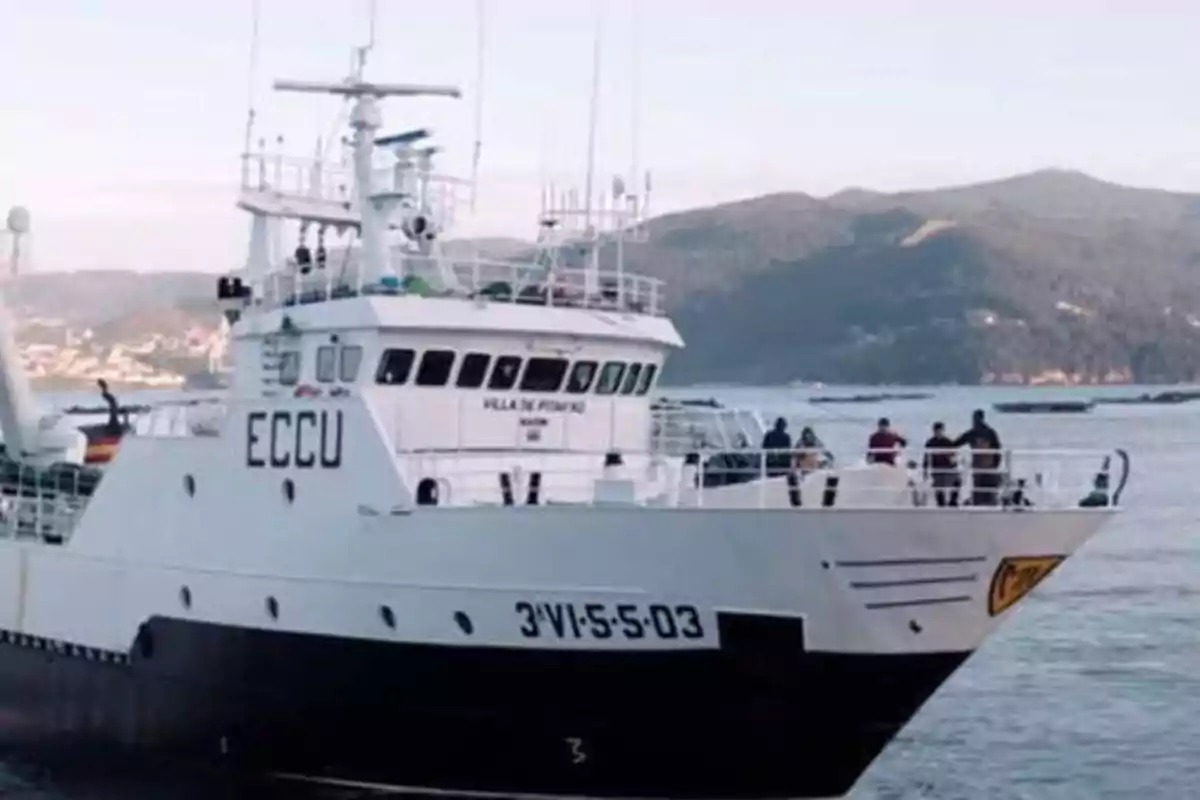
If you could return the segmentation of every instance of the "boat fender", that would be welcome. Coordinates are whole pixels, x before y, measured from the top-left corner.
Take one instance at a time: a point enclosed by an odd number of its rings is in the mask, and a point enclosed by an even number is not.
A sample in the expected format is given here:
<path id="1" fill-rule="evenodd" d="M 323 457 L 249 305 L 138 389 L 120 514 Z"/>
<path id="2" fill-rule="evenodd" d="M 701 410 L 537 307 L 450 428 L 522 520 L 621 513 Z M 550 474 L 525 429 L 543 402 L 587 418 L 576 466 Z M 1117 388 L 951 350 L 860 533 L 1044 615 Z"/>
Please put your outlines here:
<path id="1" fill-rule="evenodd" d="M 507 472 L 499 472 L 499 482 L 504 506 L 510 506 L 514 505 L 514 498 L 512 476 Z"/>
<path id="2" fill-rule="evenodd" d="M 526 505 L 539 505 L 539 498 L 541 482 L 541 474 L 538 470 L 530 473 L 526 497 Z"/>

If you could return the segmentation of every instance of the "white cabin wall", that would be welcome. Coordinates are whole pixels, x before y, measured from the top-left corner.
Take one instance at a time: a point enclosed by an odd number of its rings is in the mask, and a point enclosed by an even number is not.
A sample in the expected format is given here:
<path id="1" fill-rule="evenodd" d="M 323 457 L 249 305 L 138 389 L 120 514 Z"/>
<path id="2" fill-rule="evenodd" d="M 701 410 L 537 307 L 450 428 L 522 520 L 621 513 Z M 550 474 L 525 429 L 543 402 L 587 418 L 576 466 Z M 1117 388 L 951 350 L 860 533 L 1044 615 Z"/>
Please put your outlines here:
<path id="1" fill-rule="evenodd" d="M 377 366 L 379 351 L 369 352 L 381 335 L 432 336 L 440 341 L 460 335 L 489 340 L 505 337 L 542 342 L 565 342 L 569 348 L 587 342 L 602 346 L 653 347 L 660 364 L 667 351 L 684 344 L 668 317 L 496 302 L 400 295 L 396 296 L 361 296 L 247 312 L 231 329 L 231 356 L 234 364 L 233 385 L 234 394 L 256 396 L 280 392 L 281 387 L 272 381 L 264 384 L 263 355 L 264 337 L 278 335 L 286 322 L 301 334 L 297 337 L 280 336 L 280 349 L 298 345 L 304 348 L 305 373 L 311 378 L 316 347 L 333 332 L 362 337 L 368 350 L 363 365 Z M 359 382 L 363 387 L 373 382 L 373 373 Z"/>
<path id="2" fill-rule="evenodd" d="M 584 359 L 602 365 L 609 361 L 661 365 L 666 349 L 656 344 L 600 341 L 584 343 L 567 336 L 555 338 L 469 333 L 425 333 L 408 331 L 381 334 L 379 351 L 362 370 L 371 386 L 362 386 L 383 427 L 391 433 L 397 451 L 455 450 L 563 450 L 599 452 L 615 449 L 622 451 L 645 451 L 649 445 L 651 391 L 642 395 L 597 395 L 594 384 L 587 393 L 535 392 L 481 388 L 460 389 L 454 386 L 466 352 L 488 353 L 493 357 L 511 355 L 523 358 L 522 372 L 529 357 L 559 357 L 573 363 Z M 418 353 L 408 382 L 402 386 L 375 386 L 374 372 L 383 351 L 389 347 L 414 349 Z M 447 386 L 430 387 L 414 385 L 422 351 L 445 348 L 456 352 L 456 361 Z"/>

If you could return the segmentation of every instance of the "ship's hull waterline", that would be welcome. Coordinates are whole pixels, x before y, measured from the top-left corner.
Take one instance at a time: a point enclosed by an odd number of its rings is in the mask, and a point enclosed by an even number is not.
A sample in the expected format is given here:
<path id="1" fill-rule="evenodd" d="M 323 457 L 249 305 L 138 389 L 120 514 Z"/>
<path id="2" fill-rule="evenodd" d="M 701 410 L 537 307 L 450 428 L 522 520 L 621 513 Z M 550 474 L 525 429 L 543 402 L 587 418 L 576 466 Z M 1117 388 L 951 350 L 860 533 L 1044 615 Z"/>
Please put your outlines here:
<path id="1" fill-rule="evenodd" d="M 721 614 L 721 650 L 638 652 L 423 646 L 239 629 L 159 618 L 150 621 L 142 636 L 154 641 L 148 657 L 136 645 L 127 661 L 96 653 L 55 655 L 28 642 L 3 644 L 0 665 L 5 709 L 0 734 L 24 761 L 52 763 L 63 780 L 138 765 L 116 747 L 133 744 L 150 761 L 225 766 L 237 773 L 318 784 L 422 787 L 469 792 L 617 797 L 724 798 L 827 797 L 842 795 L 913 713 L 965 658 L 967 653 L 861 655 L 806 652 L 802 621 L 742 614 Z M 61 747 L 71 754 L 71 764 L 54 752 Z"/>

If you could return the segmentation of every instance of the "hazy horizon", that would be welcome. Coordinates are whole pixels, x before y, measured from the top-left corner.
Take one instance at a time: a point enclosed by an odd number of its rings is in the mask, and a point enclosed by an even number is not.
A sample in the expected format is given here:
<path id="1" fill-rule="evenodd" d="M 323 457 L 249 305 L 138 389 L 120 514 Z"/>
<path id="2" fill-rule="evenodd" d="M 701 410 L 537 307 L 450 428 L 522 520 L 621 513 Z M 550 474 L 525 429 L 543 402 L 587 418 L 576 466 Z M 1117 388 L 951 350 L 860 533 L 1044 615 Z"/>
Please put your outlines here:
<path id="1" fill-rule="evenodd" d="M 1022 2 L 967 8 L 941 0 L 770 3 L 660 0 L 638 8 L 639 165 L 654 172 L 654 215 L 788 190 L 824 197 L 850 187 L 889 192 L 975 183 L 1050 168 L 1075 170 L 1122 185 L 1200 192 L 1200 103 L 1191 102 L 1190 76 L 1200 74 L 1200 53 L 1189 38 L 1200 22 L 1200 7 L 1162 0 L 1133 7 L 1068 0 L 1051 5 Z M 244 257 L 246 219 L 234 206 L 247 98 L 251 4 L 245 0 L 213 0 L 199 6 L 116 0 L 93 7 L 84 0 L 48 0 L 11 9 L 0 27 L 0 63 L 13 78 L 0 85 L 1 205 L 26 204 L 34 214 L 33 262 L 36 269 L 226 270 Z M 547 0 L 486 1 L 487 31 L 479 214 L 451 235 L 532 238 L 541 181 L 583 183 L 594 3 L 555 4 Z M 475 87 L 475 1 L 447 0 L 426 11 L 410 0 L 378 0 L 376 43 L 367 71 L 371 79 L 459 84 L 464 100 L 391 101 L 385 107 L 385 128 L 429 123 L 446 149 L 444 169 L 469 174 Z M 338 79 L 348 71 L 351 47 L 366 40 L 367 1 L 262 0 L 259 61 L 254 90 L 259 136 L 286 135 L 295 155 L 309 155 L 336 116 L 338 100 L 275 95 L 268 88 L 273 78 Z M 597 184 L 629 170 L 633 23 L 632 0 L 610 0 L 605 8 Z"/>

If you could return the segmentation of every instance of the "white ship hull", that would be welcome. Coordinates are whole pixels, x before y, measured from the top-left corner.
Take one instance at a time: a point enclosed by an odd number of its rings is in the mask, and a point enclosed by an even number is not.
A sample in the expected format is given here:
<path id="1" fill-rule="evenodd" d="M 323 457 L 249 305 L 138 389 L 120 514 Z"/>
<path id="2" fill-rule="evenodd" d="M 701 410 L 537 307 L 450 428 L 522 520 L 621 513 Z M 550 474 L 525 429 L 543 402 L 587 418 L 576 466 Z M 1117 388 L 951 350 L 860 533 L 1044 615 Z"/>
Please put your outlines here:
<path id="1" fill-rule="evenodd" d="M 250 779 L 516 795 L 702 798 L 830 797 L 843 794 L 925 700 L 986 637 L 1008 606 L 1108 519 L 1105 509 L 1011 514 L 997 509 L 741 509 L 622 506 L 419 507 L 405 504 L 400 466 L 379 437 L 348 433 L 373 422 L 363 405 L 345 404 L 346 444 L 335 468 L 248 468 L 244 437 L 252 407 L 230 413 L 223 436 L 171 441 L 128 438 L 68 544 L 0 544 L 0 748 L 72 773 L 177 762 Z M 284 479 L 293 480 L 293 502 L 280 489 Z M 237 495 L 237 507 L 215 499 Z"/>

